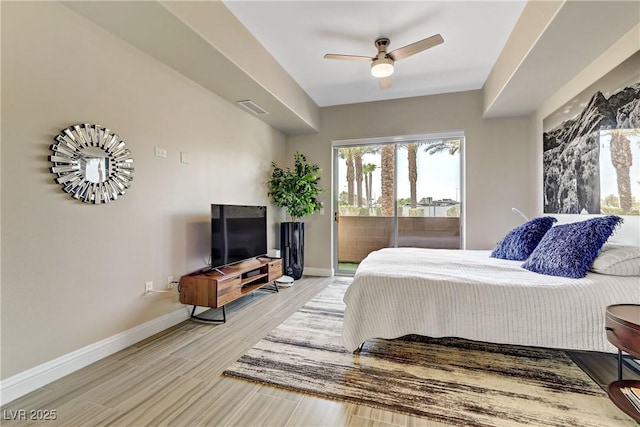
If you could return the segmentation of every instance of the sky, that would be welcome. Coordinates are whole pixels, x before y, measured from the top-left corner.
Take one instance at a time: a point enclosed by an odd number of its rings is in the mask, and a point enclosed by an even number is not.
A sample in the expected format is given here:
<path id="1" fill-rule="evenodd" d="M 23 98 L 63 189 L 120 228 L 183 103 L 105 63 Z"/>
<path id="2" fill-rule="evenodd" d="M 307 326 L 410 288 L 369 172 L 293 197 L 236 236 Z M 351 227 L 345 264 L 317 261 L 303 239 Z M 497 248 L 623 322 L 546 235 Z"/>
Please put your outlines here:
<path id="1" fill-rule="evenodd" d="M 417 155 L 418 180 L 417 185 L 417 196 L 418 200 L 424 197 L 432 197 L 434 201 L 446 198 L 460 200 L 460 175 L 461 163 L 460 154 L 451 155 L 447 152 L 432 155 L 425 153 L 423 149 L 419 149 Z M 398 148 L 398 181 L 397 185 L 399 198 L 410 198 L 410 187 L 408 177 L 408 168 L 407 149 Z M 377 154 L 364 154 L 363 159 L 363 164 L 370 163 L 376 164 L 377 168 L 373 174 L 373 198 L 377 200 L 381 193 L 381 183 L 380 172 L 381 156 Z M 346 164 L 344 159 L 339 159 L 339 193 L 347 192 L 346 171 Z M 365 187 L 363 182 L 363 194 L 365 191 Z"/>

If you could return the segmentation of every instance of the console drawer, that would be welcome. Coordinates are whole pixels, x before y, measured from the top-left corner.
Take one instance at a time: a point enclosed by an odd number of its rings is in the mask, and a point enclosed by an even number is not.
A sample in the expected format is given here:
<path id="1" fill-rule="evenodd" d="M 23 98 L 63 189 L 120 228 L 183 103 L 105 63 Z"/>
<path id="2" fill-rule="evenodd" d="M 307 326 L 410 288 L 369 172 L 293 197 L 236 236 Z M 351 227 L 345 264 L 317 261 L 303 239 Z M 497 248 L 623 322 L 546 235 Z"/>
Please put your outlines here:
<path id="1" fill-rule="evenodd" d="M 283 275 L 282 268 L 282 260 L 275 260 L 268 263 L 268 281 L 270 282 L 275 280 L 279 278 Z"/>
<path id="2" fill-rule="evenodd" d="M 223 279 L 217 279 L 217 308 L 235 299 L 240 297 L 241 293 L 241 275 L 239 274 L 234 276 L 226 277 Z"/>
<path id="3" fill-rule="evenodd" d="M 203 306 L 214 306 L 216 302 L 216 282 L 203 275 L 195 275 L 191 276 L 183 276 L 180 281 L 180 303 Z"/>

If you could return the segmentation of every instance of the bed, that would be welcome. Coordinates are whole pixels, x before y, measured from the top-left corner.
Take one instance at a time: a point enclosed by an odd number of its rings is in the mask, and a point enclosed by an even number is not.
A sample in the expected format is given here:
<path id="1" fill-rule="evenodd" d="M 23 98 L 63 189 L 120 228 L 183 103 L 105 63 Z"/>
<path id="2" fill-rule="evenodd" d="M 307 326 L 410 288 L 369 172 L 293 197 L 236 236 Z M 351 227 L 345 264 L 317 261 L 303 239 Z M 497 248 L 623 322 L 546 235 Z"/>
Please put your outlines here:
<path id="1" fill-rule="evenodd" d="M 536 273 L 522 268 L 523 262 L 490 257 L 491 251 L 403 248 L 386 248 L 370 253 L 360 264 L 343 298 L 346 305 L 343 329 L 343 343 L 348 350 L 355 350 L 368 339 L 377 338 L 393 339 L 409 334 L 414 334 L 432 337 L 457 337 L 486 342 L 613 353 L 618 351 L 607 341 L 604 329 L 605 307 L 619 302 L 640 304 L 640 278 L 636 276 L 615 276 L 590 272 L 583 278 L 559 277 Z"/>

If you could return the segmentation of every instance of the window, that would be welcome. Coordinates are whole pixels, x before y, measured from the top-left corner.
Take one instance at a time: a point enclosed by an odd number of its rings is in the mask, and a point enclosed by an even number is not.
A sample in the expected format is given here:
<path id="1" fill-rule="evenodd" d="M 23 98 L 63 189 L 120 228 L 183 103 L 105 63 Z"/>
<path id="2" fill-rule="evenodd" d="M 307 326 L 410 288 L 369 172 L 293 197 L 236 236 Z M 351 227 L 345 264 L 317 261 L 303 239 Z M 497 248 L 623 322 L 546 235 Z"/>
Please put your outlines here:
<path id="1" fill-rule="evenodd" d="M 459 249 L 461 232 L 460 212 L 461 202 L 461 157 L 464 141 L 463 134 L 446 134 L 403 137 L 375 140 L 342 141 L 334 143 L 334 159 L 335 163 L 334 190 L 337 213 L 335 252 L 337 256 L 336 272 L 346 274 L 354 271 L 360 261 L 371 251 L 386 247 L 414 247 Z"/>

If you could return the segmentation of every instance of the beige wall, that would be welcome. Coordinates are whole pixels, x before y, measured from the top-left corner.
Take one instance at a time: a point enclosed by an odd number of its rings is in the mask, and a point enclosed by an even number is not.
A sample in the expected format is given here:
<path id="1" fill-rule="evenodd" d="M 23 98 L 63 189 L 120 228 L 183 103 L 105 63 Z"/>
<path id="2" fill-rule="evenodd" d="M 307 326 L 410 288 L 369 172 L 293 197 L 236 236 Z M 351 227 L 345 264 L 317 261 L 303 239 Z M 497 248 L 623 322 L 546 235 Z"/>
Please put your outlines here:
<path id="1" fill-rule="evenodd" d="M 337 140 L 406 135 L 461 130 L 465 132 L 466 142 L 464 155 L 466 163 L 466 174 L 463 185 L 466 192 L 463 219 L 466 232 L 466 249 L 491 249 L 505 233 L 520 222 L 520 218 L 512 213 L 511 208 L 516 207 L 527 213 L 535 208 L 530 180 L 533 173 L 532 158 L 533 154 L 529 118 L 492 119 L 486 120 L 481 117 L 483 99 L 481 90 L 455 93 L 321 108 L 321 131 L 312 135 L 291 136 L 287 137 L 287 151 L 290 158 L 297 149 L 323 169 L 321 184 L 326 190 L 322 196 L 326 209 L 324 215 L 315 214 L 306 220 L 306 233 L 305 266 L 320 269 L 332 269 L 332 222 L 331 197 L 332 165 L 332 141 Z"/>
<path id="2" fill-rule="evenodd" d="M 204 266 L 208 252 L 208 207 L 211 202 L 268 204 L 265 185 L 271 160 L 284 160 L 285 136 L 57 3 L 2 2 L 2 63 L 1 250 L 2 334 L 1 375 L 3 379 L 181 308 L 176 297 L 159 296 L 143 297 L 144 283 L 150 280 L 161 290 L 169 275 L 177 277 Z M 69 125 L 82 122 L 106 125 L 125 139 L 137 166 L 132 187 L 123 198 L 109 205 L 89 206 L 71 199 L 54 181 L 47 160 L 54 135 Z M 189 152 L 190 164 L 179 163 L 179 151 Z M 166 148 L 167 158 L 154 157 L 154 147 Z M 270 247 L 275 245 L 275 226 L 271 226 Z M 276 223 L 281 219 L 272 211 L 270 220 Z"/>

